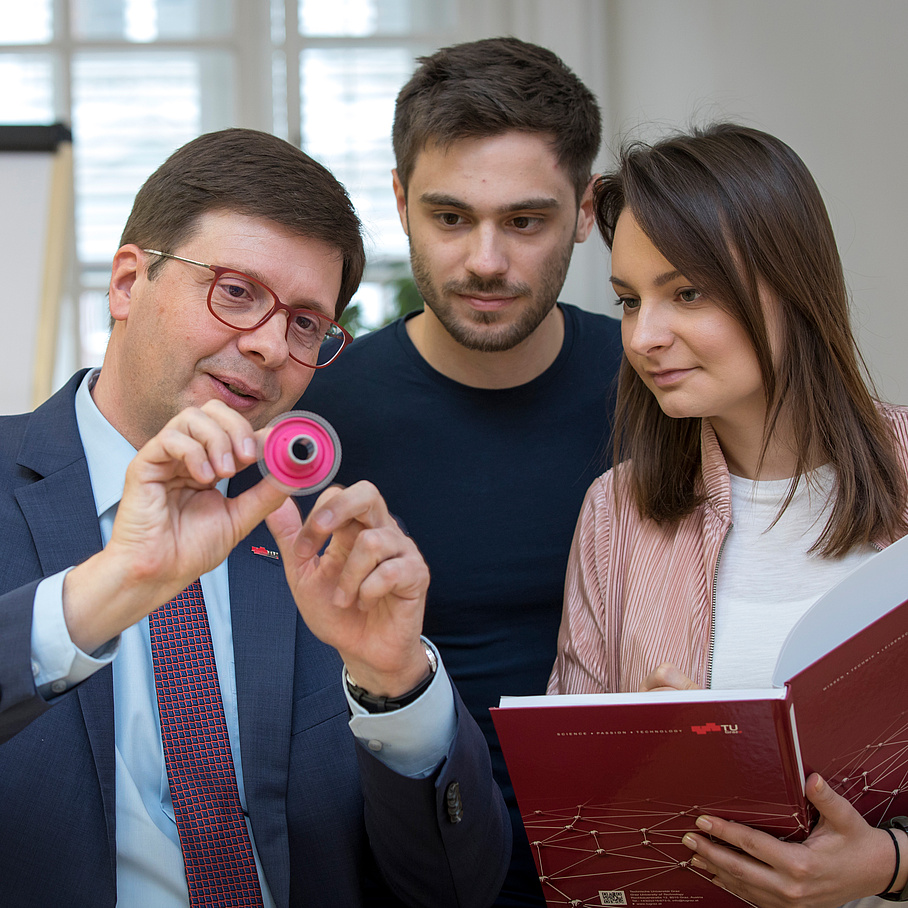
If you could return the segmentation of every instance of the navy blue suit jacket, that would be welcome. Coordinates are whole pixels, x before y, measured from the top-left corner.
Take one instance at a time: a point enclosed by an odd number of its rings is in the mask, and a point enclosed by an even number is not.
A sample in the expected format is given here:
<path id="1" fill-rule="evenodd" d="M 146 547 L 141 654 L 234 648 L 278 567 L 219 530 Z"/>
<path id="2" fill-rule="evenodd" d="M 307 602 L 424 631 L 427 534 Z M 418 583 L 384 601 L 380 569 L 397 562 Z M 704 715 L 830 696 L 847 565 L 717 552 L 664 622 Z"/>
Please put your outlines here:
<path id="1" fill-rule="evenodd" d="M 511 839 L 500 793 L 492 780 L 485 741 L 457 696 L 458 730 L 451 752 L 433 778 L 417 781 L 396 775 L 356 743 L 348 727 L 348 711 L 339 680 L 341 664 L 336 651 L 315 639 L 298 615 L 279 563 L 253 554 L 251 546 L 277 547 L 263 523 L 230 555 L 229 572 L 239 718 L 248 809 L 265 875 L 278 906 L 358 906 L 377 866 L 407 903 L 429 906 L 482 905 L 492 902 L 505 872 Z M 115 770 L 112 673 L 108 667 L 49 704 L 37 693 L 31 675 L 30 636 L 33 595 L 39 579 L 80 562 L 102 547 L 85 457 L 76 426 L 73 399 L 81 374 L 32 414 L 0 418 L 0 774 L 0 901 L 5 907 L 48 905 L 94 908 L 116 904 Z M 445 805 L 446 788 L 458 781 L 463 801 L 463 821 L 452 823 Z M 255 465 L 231 483 L 231 495 L 259 479 Z"/>

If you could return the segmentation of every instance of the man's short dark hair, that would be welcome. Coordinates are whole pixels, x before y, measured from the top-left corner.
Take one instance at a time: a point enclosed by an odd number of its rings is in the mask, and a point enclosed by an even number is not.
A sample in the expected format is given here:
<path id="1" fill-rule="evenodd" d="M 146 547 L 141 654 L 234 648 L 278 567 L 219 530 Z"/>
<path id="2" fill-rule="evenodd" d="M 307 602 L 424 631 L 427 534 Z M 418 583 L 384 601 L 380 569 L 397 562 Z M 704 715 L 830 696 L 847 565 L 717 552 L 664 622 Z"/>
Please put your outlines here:
<path id="1" fill-rule="evenodd" d="M 405 192 L 419 153 L 433 143 L 443 148 L 460 139 L 490 137 L 512 130 L 549 136 L 559 165 L 565 169 L 575 189 L 578 201 L 588 185 L 594 160 L 601 142 L 601 116 L 595 97 L 557 55 L 544 48 L 509 36 L 476 41 L 441 49 L 430 56 L 419 58 L 419 67 L 397 97 L 393 133 L 393 142 L 398 176 Z"/>
<path id="2" fill-rule="evenodd" d="M 292 144 L 267 133 L 247 129 L 233 128 L 202 135 L 173 152 L 139 189 L 119 243 L 172 252 L 192 237 L 202 215 L 214 211 L 228 211 L 277 223 L 299 236 L 318 240 L 337 250 L 343 259 L 342 280 L 335 313 L 339 317 L 360 283 L 365 263 L 361 223 L 344 188 L 328 170 Z M 149 268 L 150 278 L 162 262 L 155 262 Z"/>

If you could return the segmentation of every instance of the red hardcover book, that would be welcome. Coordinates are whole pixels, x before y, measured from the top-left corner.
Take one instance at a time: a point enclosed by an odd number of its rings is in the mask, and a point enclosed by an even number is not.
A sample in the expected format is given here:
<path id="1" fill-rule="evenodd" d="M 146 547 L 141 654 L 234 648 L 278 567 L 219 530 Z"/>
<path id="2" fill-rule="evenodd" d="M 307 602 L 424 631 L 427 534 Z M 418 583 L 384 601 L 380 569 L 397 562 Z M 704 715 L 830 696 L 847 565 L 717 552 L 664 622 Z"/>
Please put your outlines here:
<path id="1" fill-rule="evenodd" d="M 707 875 L 690 866 L 691 852 L 680 842 L 702 812 L 737 820 L 793 841 L 806 837 L 815 818 L 804 793 L 804 779 L 816 770 L 873 824 L 908 811 L 908 604 L 908 537 L 866 562 L 818 601 L 797 624 L 783 646 L 774 675 L 775 688 L 759 691 L 683 691 L 504 698 L 492 713 L 549 906 L 668 905 L 736 906 L 744 901 L 712 885 Z"/>

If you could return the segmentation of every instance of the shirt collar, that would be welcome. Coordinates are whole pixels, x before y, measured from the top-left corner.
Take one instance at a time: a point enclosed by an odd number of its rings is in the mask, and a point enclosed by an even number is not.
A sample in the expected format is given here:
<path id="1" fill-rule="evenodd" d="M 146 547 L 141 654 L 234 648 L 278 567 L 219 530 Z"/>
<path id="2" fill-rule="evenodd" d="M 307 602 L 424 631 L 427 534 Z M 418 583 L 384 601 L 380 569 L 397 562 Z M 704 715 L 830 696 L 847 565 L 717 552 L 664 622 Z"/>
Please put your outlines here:
<path id="1" fill-rule="evenodd" d="M 120 502 L 125 481 L 126 470 L 138 451 L 108 422 L 94 402 L 91 391 L 101 371 L 96 368 L 86 374 L 76 392 L 75 405 L 77 424 L 86 458 L 98 517 Z M 223 478 L 216 486 L 226 496 L 229 481 Z"/>
<path id="2" fill-rule="evenodd" d="M 120 501 L 124 485 L 126 469 L 136 453 L 136 449 L 115 429 L 101 413 L 90 394 L 100 372 L 99 368 L 88 372 L 77 390 L 75 401 L 76 419 L 89 470 L 98 517 Z"/>

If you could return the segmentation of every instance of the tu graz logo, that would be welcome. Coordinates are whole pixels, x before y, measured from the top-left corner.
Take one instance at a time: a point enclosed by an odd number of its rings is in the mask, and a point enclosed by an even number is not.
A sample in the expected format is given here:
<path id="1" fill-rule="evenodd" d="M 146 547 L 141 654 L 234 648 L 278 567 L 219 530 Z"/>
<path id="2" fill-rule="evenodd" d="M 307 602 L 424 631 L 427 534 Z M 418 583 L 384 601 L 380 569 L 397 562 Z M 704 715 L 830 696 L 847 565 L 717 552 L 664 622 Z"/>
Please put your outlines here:
<path id="1" fill-rule="evenodd" d="M 703 725 L 695 725 L 690 727 L 692 731 L 699 735 L 704 735 L 713 732 L 722 732 L 726 734 L 739 734 L 739 730 L 737 725 L 718 724 L 710 722 Z"/>

